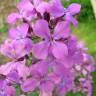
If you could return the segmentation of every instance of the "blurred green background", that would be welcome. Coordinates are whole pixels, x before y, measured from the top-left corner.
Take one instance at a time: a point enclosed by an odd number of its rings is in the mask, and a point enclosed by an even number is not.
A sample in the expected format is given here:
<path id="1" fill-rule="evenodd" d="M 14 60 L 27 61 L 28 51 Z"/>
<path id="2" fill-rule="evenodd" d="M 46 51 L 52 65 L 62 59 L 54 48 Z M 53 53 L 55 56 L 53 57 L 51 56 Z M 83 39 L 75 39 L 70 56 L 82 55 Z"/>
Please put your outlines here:
<path id="1" fill-rule="evenodd" d="M 73 34 L 75 34 L 78 38 L 78 40 L 83 40 L 85 43 L 85 45 L 88 49 L 89 47 L 89 53 L 93 56 L 95 61 L 96 61 L 96 36 L 95 38 L 96 34 L 96 22 L 95 17 L 93 12 L 92 3 L 91 5 L 91 0 L 62 0 L 63 5 L 66 7 L 71 3 L 80 3 L 82 7 L 81 10 L 80 14 L 79 14 L 76 16 L 79 22 L 79 24 L 77 28 L 72 28 L 73 30 Z M 19 1 L 17 0 L 0 0 L 0 9 L 1 9 L 3 10 L 0 10 L 1 14 L 0 12 L 0 18 L 3 20 L 0 20 L 0 43 L 2 43 L 7 34 L 7 33 L 8 26 L 5 21 L 7 20 L 5 19 L 10 12 L 13 12 L 13 10 L 15 11 L 14 5 Z M 92 96 L 96 96 L 96 72 L 94 72 L 92 73 L 93 77 L 93 82 L 92 80 L 93 88 L 93 92 Z M 0 56 L 0 62 L 1 64 L 6 62 L 6 58 L 5 60 L 4 57 Z M 67 96 L 83 96 L 79 94 L 81 93 L 74 94 L 72 95 L 72 93 L 68 94 Z M 12 2 L 11 3 L 8 8 L 8 1 Z M 33 94 L 33 95 L 31 94 L 30 96 L 37 96 Z M 3 5 L 6 4 L 7 4 L 7 7 Z M 1 7 L 3 6 L 4 7 L 3 9 Z M 4 15 L 4 16 L 2 15 L 3 13 Z M 2 6 L 1 4 L 2 2 Z M 19 96 L 18 94 L 17 96 Z M 6 3 L 3 3 L 4 2 Z"/>

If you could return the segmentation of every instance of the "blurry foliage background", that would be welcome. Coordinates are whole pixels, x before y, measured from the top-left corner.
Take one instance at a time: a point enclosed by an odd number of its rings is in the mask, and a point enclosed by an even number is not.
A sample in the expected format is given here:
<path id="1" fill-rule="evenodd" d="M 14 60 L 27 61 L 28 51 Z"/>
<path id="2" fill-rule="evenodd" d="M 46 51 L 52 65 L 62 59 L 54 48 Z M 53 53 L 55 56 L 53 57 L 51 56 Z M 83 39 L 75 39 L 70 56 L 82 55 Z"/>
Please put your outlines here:
<path id="1" fill-rule="evenodd" d="M 89 51 L 88 52 L 94 57 L 95 63 L 96 61 L 96 36 L 95 38 L 96 34 L 96 21 L 93 14 L 92 6 L 90 0 L 62 0 L 62 2 L 65 8 L 66 7 L 70 4 L 73 3 L 80 3 L 82 7 L 81 10 L 80 14 L 79 14 L 76 16 L 79 22 L 78 26 L 79 27 L 75 28 L 72 27 L 73 30 L 72 30 L 74 34 L 78 37 L 79 40 L 83 40 L 85 42 L 85 46 L 89 48 Z M 0 0 L 0 45 L 3 42 L 7 35 L 8 25 L 6 22 L 6 18 L 8 14 L 16 10 L 15 7 L 14 7 L 19 0 Z M 96 72 L 94 72 L 92 73 L 93 77 L 92 83 L 93 85 L 93 92 L 92 96 L 96 96 Z M 0 64 L 1 64 L 5 63 L 7 59 L 0 55 Z M 79 93 L 75 94 L 72 94 L 71 92 L 66 95 L 68 96 L 83 96 Z M 33 94 L 29 95 L 30 96 L 38 96 Z M 20 92 L 16 93 L 18 94 Z M 18 96 L 20 95 L 18 95 L 16 95 Z"/>

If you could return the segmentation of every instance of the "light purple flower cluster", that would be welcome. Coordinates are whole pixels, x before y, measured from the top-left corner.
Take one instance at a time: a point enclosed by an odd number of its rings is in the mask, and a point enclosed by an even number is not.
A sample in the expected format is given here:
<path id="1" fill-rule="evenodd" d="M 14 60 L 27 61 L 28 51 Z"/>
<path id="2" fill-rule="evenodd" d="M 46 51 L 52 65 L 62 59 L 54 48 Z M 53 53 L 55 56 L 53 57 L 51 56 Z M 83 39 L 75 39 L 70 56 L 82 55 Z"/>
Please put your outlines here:
<path id="1" fill-rule="evenodd" d="M 26 95 L 30 92 L 36 91 L 35 92 L 39 93 L 39 96 L 62 96 L 68 92 L 70 91 L 77 92 L 82 92 L 82 94 L 89 94 L 86 96 L 92 96 L 91 92 L 92 90 L 91 82 L 92 76 L 91 78 L 91 73 L 94 69 L 94 63 L 92 57 L 88 54 L 87 53 L 87 49 L 83 47 L 83 42 L 78 43 L 77 38 L 73 35 L 71 33 L 70 24 L 77 26 L 78 22 L 77 21 L 74 17 L 74 15 L 78 14 L 80 11 L 81 6 L 80 5 L 75 3 L 71 4 L 68 8 L 64 8 L 60 0 L 21 0 L 17 5 L 18 12 L 13 13 L 8 16 L 7 21 L 11 26 L 9 30 L 7 39 L 5 40 L 4 44 L 2 44 L 0 48 L 0 52 L 5 56 L 9 57 L 11 60 L 9 63 L 5 64 L 0 67 L 0 96 L 16 96 L 16 90 L 15 85 L 18 85 L 21 89 L 21 95 L 19 96 L 28 96 Z M 19 22 L 18 27 L 16 23 L 19 19 Z"/>

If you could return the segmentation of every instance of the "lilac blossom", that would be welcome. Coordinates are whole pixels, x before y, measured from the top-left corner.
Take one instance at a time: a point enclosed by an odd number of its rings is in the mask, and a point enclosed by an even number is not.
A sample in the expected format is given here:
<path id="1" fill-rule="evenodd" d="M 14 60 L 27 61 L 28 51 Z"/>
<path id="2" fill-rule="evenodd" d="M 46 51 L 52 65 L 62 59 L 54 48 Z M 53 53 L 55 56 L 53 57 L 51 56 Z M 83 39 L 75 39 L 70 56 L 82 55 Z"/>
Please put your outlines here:
<path id="1" fill-rule="evenodd" d="M 55 57 L 59 59 L 61 58 L 61 59 L 68 55 L 68 50 L 66 44 L 63 44 L 65 43 L 58 40 L 60 39 L 69 38 L 67 37 L 71 35 L 69 35 L 70 33 L 70 29 L 67 24 L 67 22 L 61 21 L 63 22 L 59 22 L 56 26 L 54 30 L 54 32 L 52 35 L 51 32 L 49 30 L 48 23 L 44 20 L 38 20 L 35 25 L 33 29 L 35 31 L 33 31 L 36 35 L 37 36 L 42 38 L 40 39 L 45 39 L 41 41 L 33 46 L 33 52 L 36 57 L 41 59 L 45 59 L 48 55 L 48 51 L 51 51 L 54 56 Z M 39 48 L 38 50 L 36 49 Z M 64 29 L 66 30 L 63 30 Z"/>
<path id="2" fill-rule="evenodd" d="M 7 39 L 3 45 L 2 43 L 0 50 L 2 54 L 10 58 L 15 59 L 15 60 L 20 58 L 24 56 L 30 52 L 32 47 L 32 43 L 30 39 L 26 39 L 22 40 L 24 39 L 20 40 L 15 40 Z M 30 44 L 29 45 L 29 46 L 26 45 Z"/>
<path id="3" fill-rule="evenodd" d="M 0 69 L 0 74 L 7 75 L 12 71 L 14 71 L 14 70 L 18 72 L 19 77 L 21 77 L 25 79 L 30 73 L 29 68 L 25 65 L 26 63 L 25 59 L 24 61 L 12 62 L 10 62 L 6 64 L 1 66 Z"/>
<path id="4" fill-rule="evenodd" d="M 11 85 L 17 83 L 18 83 L 19 77 L 18 79 L 18 74 L 14 71 L 15 72 L 10 71 L 10 73 L 6 75 L 5 76 L 2 71 L 2 74 L 0 71 L 0 96 L 11 96 L 12 94 L 12 96 L 16 94 L 16 90 L 14 86 Z M 12 74 L 13 74 L 13 75 L 12 76 Z"/>
<path id="5" fill-rule="evenodd" d="M 83 42 L 78 42 L 77 38 L 71 32 L 70 24 L 72 23 L 76 27 L 78 23 L 74 16 L 80 12 L 81 5 L 76 3 L 73 3 L 66 8 L 64 8 L 61 2 L 61 0 L 46 0 L 48 1 L 42 0 L 21 0 L 17 5 L 18 12 L 14 12 L 9 15 L 7 19 L 7 22 L 12 25 L 13 24 L 16 24 L 16 26 L 16 27 L 11 26 L 8 32 L 8 35 L 4 43 L 0 45 L 0 53 L 5 56 L 9 58 L 10 58 L 11 61 L 7 63 L 0 66 L 0 96 L 15 96 L 16 94 L 16 89 L 14 85 L 18 85 L 20 88 L 20 92 L 19 96 L 26 96 L 31 92 L 37 92 L 39 96 L 62 96 L 67 94 L 65 93 L 72 91 L 73 93 L 80 92 L 85 95 L 90 96 L 92 95 L 92 83 L 91 85 L 92 78 L 91 73 L 95 70 L 93 57 L 87 53 L 88 48 L 85 48 Z M 17 24 L 16 23 L 17 19 L 21 23 Z"/>
<path id="6" fill-rule="evenodd" d="M 18 39 L 16 40 L 20 39 L 23 39 L 27 37 L 28 32 L 28 28 L 29 28 L 28 24 L 25 23 L 21 25 L 16 28 L 10 28 L 9 32 L 8 33 L 9 37 L 12 39 Z"/>
<path id="7" fill-rule="evenodd" d="M 35 15 L 39 13 L 37 12 L 41 12 L 41 8 L 43 13 L 42 14 L 46 11 L 45 9 L 47 4 L 48 5 L 47 3 L 42 0 L 31 0 L 33 1 L 29 0 L 22 0 L 17 4 L 17 8 L 19 11 L 19 13 L 15 12 L 10 14 L 7 19 L 7 22 L 10 24 L 15 24 L 18 19 L 25 19 L 29 21 L 30 21 L 38 16 Z"/>
<path id="8" fill-rule="evenodd" d="M 71 23 L 75 26 L 77 26 L 78 23 L 76 19 L 73 17 L 74 15 L 79 13 L 80 11 L 81 5 L 79 4 L 74 3 L 70 5 L 67 9 L 68 13 L 67 11 L 66 14 L 64 18 L 65 18 L 65 20 L 69 21 Z"/>

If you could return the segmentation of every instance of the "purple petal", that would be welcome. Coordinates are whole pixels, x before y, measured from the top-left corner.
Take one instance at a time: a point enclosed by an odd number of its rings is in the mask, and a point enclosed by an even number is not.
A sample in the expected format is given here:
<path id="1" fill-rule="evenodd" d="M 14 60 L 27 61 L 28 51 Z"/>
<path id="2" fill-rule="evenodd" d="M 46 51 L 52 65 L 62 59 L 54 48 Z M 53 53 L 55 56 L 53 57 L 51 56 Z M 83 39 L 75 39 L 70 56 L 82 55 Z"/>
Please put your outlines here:
<path id="1" fill-rule="evenodd" d="M 27 75 L 28 77 L 30 73 L 29 67 L 25 65 L 27 64 L 25 63 L 26 61 L 25 60 L 21 62 L 17 62 L 18 66 L 17 64 L 16 69 L 18 72 L 19 76 L 23 78 L 24 79 L 26 79 Z"/>
<path id="2" fill-rule="evenodd" d="M 29 26 L 26 24 L 24 23 L 16 28 L 12 28 L 10 29 L 8 35 L 9 33 L 9 37 L 11 37 L 13 39 L 21 39 L 26 37 L 27 36 L 28 28 Z"/>
<path id="3" fill-rule="evenodd" d="M 41 61 L 31 66 L 30 71 L 31 69 L 31 74 L 34 75 L 38 74 L 37 75 L 39 74 L 39 76 L 45 76 L 43 75 L 47 74 L 48 70 L 48 63 L 44 61 Z"/>
<path id="4" fill-rule="evenodd" d="M 23 41 L 25 41 L 25 49 L 27 53 L 33 52 L 32 51 L 33 43 L 31 39 L 27 38 Z"/>
<path id="5" fill-rule="evenodd" d="M 14 73 L 16 77 L 19 77 L 17 75 L 21 76 L 22 77 L 28 75 L 29 75 L 29 69 L 26 65 L 25 67 L 25 60 L 23 61 L 19 62 L 21 61 L 17 62 L 10 62 L 1 66 L 0 69 L 0 74 L 7 75 L 9 75 L 7 76 L 11 78 L 13 74 L 14 76 Z M 17 79 L 17 78 L 13 77 L 14 80 Z M 17 73 L 13 70 L 15 70 L 19 73 Z"/>
<path id="6" fill-rule="evenodd" d="M 43 38 L 48 38 L 50 34 L 49 31 L 50 33 L 49 29 L 47 21 L 46 21 L 42 19 L 40 20 L 38 20 L 35 25 L 34 24 L 33 30 L 36 36 Z"/>
<path id="7" fill-rule="evenodd" d="M 63 21 L 58 23 L 57 24 L 54 31 L 54 37 L 58 39 L 62 38 L 66 38 L 69 37 L 70 33 L 70 31 L 69 24 L 67 22 Z"/>
<path id="8" fill-rule="evenodd" d="M 10 62 L 1 66 L 0 67 L 0 74 L 7 75 L 12 71 L 15 70 L 19 70 L 16 68 L 20 68 L 21 64 L 23 66 L 25 62 L 26 61 L 21 61 L 23 62 Z M 24 74 L 23 72 L 22 74 Z M 22 69 L 21 68 L 21 70 L 22 70 Z M 23 68 L 23 70 L 24 70 L 24 69 Z"/>
<path id="9" fill-rule="evenodd" d="M 11 71 L 12 70 L 16 68 L 17 64 L 13 62 L 10 62 L 1 66 L 0 67 L 0 74 L 6 75 L 10 73 Z"/>
<path id="10" fill-rule="evenodd" d="M 56 56 L 57 59 L 61 59 L 66 58 L 64 57 L 68 55 L 68 51 L 67 47 L 64 43 L 58 42 L 54 42 L 52 48 L 52 52 L 55 58 Z"/>
<path id="11" fill-rule="evenodd" d="M 48 53 L 49 49 L 48 51 L 49 47 L 49 44 L 45 42 L 39 42 L 41 43 L 34 44 L 32 51 L 33 51 L 33 54 L 36 58 L 41 59 L 46 59 L 47 55 L 48 57 Z"/>
<path id="12" fill-rule="evenodd" d="M 78 21 L 69 13 L 68 12 L 65 16 L 65 20 L 71 23 L 75 26 L 79 25 L 78 24 Z"/>
<path id="13" fill-rule="evenodd" d="M 23 34 L 22 35 L 26 36 L 27 32 L 28 32 L 28 28 L 29 28 L 28 24 L 24 23 L 23 24 L 17 27 L 18 31 L 19 31 Z"/>
<path id="14" fill-rule="evenodd" d="M 27 47 L 25 47 L 29 44 L 28 43 L 32 44 L 30 43 L 32 42 L 27 39 L 13 40 L 12 41 L 8 39 L 7 39 L 4 44 L 1 45 L 0 52 L 4 55 L 8 57 L 13 59 L 17 59 L 22 57 L 29 53 L 31 50 L 31 45 Z M 21 47 L 21 45 L 22 45 L 22 46 Z"/>
<path id="15" fill-rule="evenodd" d="M 31 79 L 27 79 L 22 85 L 21 83 L 21 87 L 22 91 L 26 92 L 33 91 L 34 91 L 37 86 L 39 85 L 39 81 L 37 79 L 29 78 Z"/>
<path id="16" fill-rule="evenodd" d="M 40 96 L 52 96 L 52 92 L 47 92 L 41 91 L 39 95 Z"/>
<path id="17" fill-rule="evenodd" d="M 92 85 L 90 81 L 88 83 L 88 95 L 86 96 L 92 96 Z"/>
<path id="18" fill-rule="evenodd" d="M 21 18 L 20 14 L 16 13 L 11 13 L 7 18 L 7 22 L 10 24 L 15 24 L 17 19 Z"/>
<path id="19" fill-rule="evenodd" d="M 41 81 L 40 90 L 43 92 L 49 93 L 53 91 L 54 85 L 54 83 L 50 81 Z"/>
<path id="20" fill-rule="evenodd" d="M 15 96 L 16 94 L 16 89 L 12 86 L 6 86 L 6 87 L 5 91 L 7 95 L 11 96 Z"/>
<path id="21" fill-rule="evenodd" d="M 72 4 L 68 7 L 69 12 L 70 10 L 71 15 L 74 15 L 80 12 L 81 6 L 80 4 L 74 3 Z"/>
<path id="22" fill-rule="evenodd" d="M 44 2 L 40 3 L 38 7 L 37 6 L 36 10 L 41 13 L 42 16 L 45 12 L 50 12 L 48 11 L 49 9 L 49 4 L 47 2 Z"/>
<path id="23" fill-rule="evenodd" d="M 33 0 L 33 1 L 35 7 L 39 5 L 43 0 Z"/>
<path id="24" fill-rule="evenodd" d="M 10 72 L 7 76 L 7 78 L 11 81 L 18 83 L 19 83 L 20 78 L 18 72 L 15 70 L 14 70 L 10 71 Z"/>
<path id="25" fill-rule="evenodd" d="M 64 15 L 64 8 L 62 4 L 61 5 L 61 0 L 52 0 L 50 3 L 50 7 L 49 11 L 52 17 L 59 17 L 63 15 Z"/>
<path id="26" fill-rule="evenodd" d="M 64 65 L 63 64 L 62 62 L 61 64 L 61 60 L 54 60 L 56 61 L 52 62 L 51 66 L 53 70 L 54 73 L 59 75 L 56 75 L 59 76 L 61 75 L 62 76 L 64 75 L 61 73 L 67 73 L 68 69 L 67 71 L 67 67 L 66 69 Z M 64 62 L 64 61 L 63 60 L 63 62 Z"/>
<path id="27" fill-rule="evenodd" d="M 30 0 L 22 0 L 17 4 L 17 8 L 21 11 L 31 11 L 35 8 L 34 7 L 31 3 Z"/>
<path id="28" fill-rule="evenodd" d="M 13 56 L 13 58 L 16 58 L 14 59 L 19 58 L 20 58 L 26 55 L 27 53 L 28 55 L 28 51 L 26 49 L 26 39 L 22 40 L 24 39 L 20 40 L 15 40 L 11 43 L 13 51 L 11 49 L 10 52 Z M 22 45 L 22 46 L 21 47 L 21 45 Z"/>
<path id="29" fill-rule="evenodd" d="M 49 75 L 48 73 L 48 79 L 55 83 L 55 84 L 59 84 L 61 80 L 59 76 L 58 75 L 54 73 L 50 73 Z"/>
<path id="30" fill-rule="evenodd" d="M 7 84 L 6 80 L 1 80 L 3 78 L 0 78 L 0 91 L 1 90 L 5 88 Z"/>

